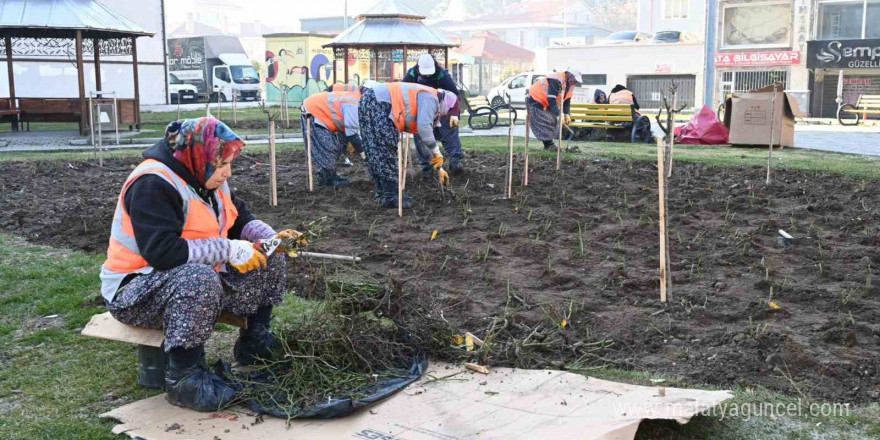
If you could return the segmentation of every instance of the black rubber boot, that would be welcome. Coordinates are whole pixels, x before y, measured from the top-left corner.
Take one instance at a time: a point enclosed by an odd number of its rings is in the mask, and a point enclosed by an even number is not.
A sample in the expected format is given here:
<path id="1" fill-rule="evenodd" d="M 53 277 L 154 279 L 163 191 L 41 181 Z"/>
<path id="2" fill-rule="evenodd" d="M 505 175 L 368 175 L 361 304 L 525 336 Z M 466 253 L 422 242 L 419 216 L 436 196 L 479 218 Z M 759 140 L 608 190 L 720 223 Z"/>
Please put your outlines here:
<path id="1" fill-rule="evenodd" d="M 397 183 L 389 180 L 382 180 L 379 184 L 377 201 L 385 208 L 398 208 L 398 192 Z M 404 196 L 402 205 L 404 209 L 410 209 L 413 204 L 413 198 L 406 196 Z"/>
<path id="2" fill-rule="evenodd" d="M 464 168 L 460 157 L 449 157 L 448 164 L 450 172 L 454 174 L 460 174 L 464 172 Z"/>
<path id="3" fill-rule="evenodd" d="M 556 150 L 557 148 L 555 142 L 551 140 L 547 141 L 542 141 L 544 145 L 544 150 L 548 151 L 551 150 Z"/>
<path id="4" fill-rule="evenodd" d="M 347 187 L 351 185 L 350 181 L 336 174 L 335 170 L 322 170 L 317 171 L 316 175 L 317 185 L 323 187 L 329 187 L 338 188 Z"/>
<path id="5" fill-rule="evenodd" d="M 166 386 L 166 400 L 174 405 L 200 411 L 218 411 L 232 404 L 238 393 L 219 376 L 210 371 L 205 363 L 205 358 L 203 345 L 190 349 L 176 348 L 172 349 L 167 353 L 168 361 L 165 378 Z"/>
<path id="6" fill-rule="evenodd" d="M 234 347 L 234 356 L 239 365 L 244 366 L 254 365 L 261 359 L 270 359 L 273 351 L 277 348 L 277 342 L 275 336 L 270 330 L 270 322 L 272 310 L 272 306 L 264 306 L 257 310 L 255 314 L 248 316 L 247 321 L 248 329 L 239 329 L 239 337 Z"/>

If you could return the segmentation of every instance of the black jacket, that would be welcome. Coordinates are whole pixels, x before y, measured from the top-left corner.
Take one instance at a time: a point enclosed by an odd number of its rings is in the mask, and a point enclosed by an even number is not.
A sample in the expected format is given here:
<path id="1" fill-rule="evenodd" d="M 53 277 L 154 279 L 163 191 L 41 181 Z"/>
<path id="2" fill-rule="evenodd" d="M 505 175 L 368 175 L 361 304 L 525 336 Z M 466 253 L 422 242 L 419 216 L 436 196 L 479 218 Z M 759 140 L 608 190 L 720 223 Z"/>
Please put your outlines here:
<path id="1" fill-rule="evenodd" d="M 144 175 L 135 180 L 126 192 L 124 199 L 124 207 L 130 216 L 137 246 L 146 262 L 157 270 L 168 270 L 186 263 L 189 256 L 189 250 L 185 240 L 181 236 L 185 222 L 183 207 L 183 201 L 175 188 L 160 177 L 153 175 Z M 172 156 L 172 150 L 165 139 L 143 152 L 143 158 L 158 160 L 167 166 L 194 188 L 201 197 L 213 206 L 216 214 L 217 210 L 213 198 L 214 194 L 197 181 L 186 168 Z M 231 197 L 239 213 L 238 218 L 229 232 L 229 239 L 239 239 L 244 226 L 254 219 L 244 201 L 237 199 L 232 192 Z"/>
<path id="2" fill-rule="evenodd" d="M 555 79 L 548 77 L 548 111 L 554 114 L 558 114 L 559 111 L 557 101 L 549 98 L 551 96 L 559 96 L 562 92 L 562 83 Z M 563 114 L 570 114 L 571 99 L 568 99 L 563 102 Z"/>
<path id="3" fill-rule="evenodd" d="M 428 77 L 421 76 L 417 65 L 408 70 L 402 81 L 406 83 L 415 83 L 430 87 L 437 89 L 443 89 L 455 93 L 458 98 L 460 96 L 455 82 L 447 70 L 443 69 L 435 61 L 435 73 Z M 449 115 L 460 116 L 460 98 L 449 112 Z"/>

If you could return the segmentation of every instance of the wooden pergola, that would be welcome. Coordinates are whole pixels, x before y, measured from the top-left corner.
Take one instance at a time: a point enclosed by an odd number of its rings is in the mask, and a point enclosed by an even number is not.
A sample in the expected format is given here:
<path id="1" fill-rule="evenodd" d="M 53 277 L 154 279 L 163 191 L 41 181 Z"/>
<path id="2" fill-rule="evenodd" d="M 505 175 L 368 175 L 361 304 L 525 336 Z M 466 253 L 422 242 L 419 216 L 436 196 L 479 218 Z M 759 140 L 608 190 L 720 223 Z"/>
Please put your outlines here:
<path id="1" fill-rule="evenodd" d="M 369 11 L 357 17 L 357 22 L 340 34 L 333 41 L 323 46 L 332 48 L 334 52 L 334 74 L 333 81 L 337 82 L 338 62 L 343 61 L 344 83 L 350 81 L 348 59 L 370 60 L 373 79 L 379 79 L 379 62 L 402 62 L 406 73 L 406 63 L 416 59 L 423 53 L 429 53 L 448 70 L 449 59 L 448 52 L 449 48 L 459 46 L 423 24 L 424 17 L 397 0 L 381 0 Z M 390 71 L 390 80 L 403 79 L 394 77 L 394 67 Z"/>
<path id="2" fill-rule="evenodd" d="M 118 99 L 117 119 L 120 125 L 129 125 L 140 129 L 140 109 L 137 46 L 137 38 L 142 36 L 153 37 L 153 33 L 145 31 L 129 20 L 99 3 L 91 0 L 66 1 L 62 0 L 30 0 L 26 2 L 7 0 L 0 0 L 0 36 L 4 40 L 3 49 L 7 64 L 9 92 L 8 102 L 0 102 L 0 111 L 5 110 L 6 115 L 14 114 L 19 122 L 78 122 L 81 134 L 88 130 L 88 103 L 84 72 L 84 56 L 91 53 L 95 68 L 95 90 L 102 92 L 101 56 L 132 56 L 134 99 Z M 21 97 L 16 95 L 13 62 L 45 62 L 69 60 L 74 55 L 78 78 L 78 98 L 59 98 Z"/>

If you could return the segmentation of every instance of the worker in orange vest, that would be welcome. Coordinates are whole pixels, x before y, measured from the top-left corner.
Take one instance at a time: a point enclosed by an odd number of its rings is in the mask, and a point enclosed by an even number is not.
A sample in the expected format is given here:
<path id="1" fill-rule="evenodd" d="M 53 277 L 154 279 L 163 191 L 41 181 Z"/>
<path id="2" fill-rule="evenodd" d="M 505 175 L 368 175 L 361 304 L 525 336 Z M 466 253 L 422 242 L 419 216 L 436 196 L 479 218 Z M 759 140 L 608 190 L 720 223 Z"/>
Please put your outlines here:
<path id="1" fill-rule="evenodd" d="M 254 241 L 277 237 L 299 237 L 299 232 L 289 230 L 278 233 L 270 226 L 256 219 L 242 200 L 237 199 L 226 179 L 232 176 L 231 165 L 246 144 L 221 121 L 207 117 L 177 121 L 169 125 L 164 139 L 143 153 L 144 161 L 128 176 L 119 195 L 111 229 L 107 259 L 101 268 L 102 294 L 108 310 L 118 320 L 131 326 L 163 329 L 167 363 L 165 381 L 166 399 L 172 404 L 201 411 L 215 411 L 230 404 L 237 392 L 219 376 L 210 371 L 205 364 L 204 345 L 213 331 L 216 319 L 222 310 L 247 317 L 247 328 L 240 331 L 233 355 L 241 365 L 252 365 L 268 355 L 277 342 L 268 327 L 273 306 L 281 302 L 286 288 L 284 254 L 268 257 L 255 248 Z"/>
<path id="2" fill-rule="evenodd" d="M 315 94 L 305 99 L 301 108 L 301 119 L 304 137 L 307 133 L 306 124 L 310 124 L 312 155 L 312 159 L 316 169 L 317 185 L 337 188 L 350 186 L 351 182 L 336 173 L 336 161 L 346 150 L 346 146 L 350 146 L 349 151 L 351 155 L 362 152 L 361 140 L 359 134 L 358 108 L 361 97 L 360 87 L 354 91 L 323 92 Z"/>
<path id="3" fill-rule="evenodd" d="M 531 86 L 526 100 L 530 123 L 530 128 L 535 137 L 543 142 L 545 150 L 556 150 L 555 140 L 558 136 L 560 123 L 571 124 L 570 109 L 571 99 L 574 93 L 574 89 L 582 82 L 580 71 L 572 69 L 562 72 L 552 73 L 538 80 Z M 563 114 L 562 121 L 558 120 L 560 115 L 559 109 L 561 104 Z"/>
<path id="4" fill-rule="evenodd" d="M 444 160 L 434 135 L 434 129 L 439 122 L 439 118 L 448 115 L 457 102 L 457 96 L 451 92 L 411 83 L 373 83 L 370 88 L 364 89 L 359 109 L 360 130 L 369 170 L 375 182 L 375 199 L 384 207 L 392 208 L 398 206 L 398 185 L 397 146 L 402 132 L 418 134 L 422 140 L 416 145 L 420 155 L 431 158 L 430 164 L 439 177 L 442 184 L 447 184 L 449 176 L 443 168 Z M 414 202 L 407 196 L 402 202 L 404 208 L 410 208 Z"/>
<path id="5" fill-rule="evenodd" d="M 611 91 L 609 98 L 609 104 L 618 104 L 631 105 L 635 110 L 639 110 L 640 107 L 635 96 L 632 91 L 631 91 L 621 84 L 617 84 Z"/>

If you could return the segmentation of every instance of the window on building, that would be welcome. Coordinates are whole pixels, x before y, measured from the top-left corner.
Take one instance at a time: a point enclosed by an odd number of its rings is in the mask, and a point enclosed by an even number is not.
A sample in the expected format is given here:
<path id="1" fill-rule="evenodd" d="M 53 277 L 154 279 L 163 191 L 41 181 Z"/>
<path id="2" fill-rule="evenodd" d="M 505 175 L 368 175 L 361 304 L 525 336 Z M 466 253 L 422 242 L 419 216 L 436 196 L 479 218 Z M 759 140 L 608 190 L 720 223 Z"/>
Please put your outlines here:
<path id="1" fill-rule="evenodd" d="M 863 24 L 865 24 L 866 38 L 880 38 L 880 0 L 853 0 L 833 1 L 829 0 L 819 2 L 818 23 L 818 39 L 822 40 L 843 39 L 861 39 Z M 867 3 L 867 21 L 863 23 L 866 3 Z"/>
<path id="2" fill-rule="evenodd" d="M 586 86 L 591 85 L 603 85 L 607 84 L 607 75 L 603 74 L 582 74 L 582 85 Z"/>
<path id="3" fill-rule="evenodd" d="M 663 11 L 664 19 L 684 19 L 688 17 L 689 0 L 664 0 Z"/>
<path id="4" fill-rule="evenodd" d="M 519 34 L 519 46 L 521 47 L 525 47 L 525 33 L 524 31 L 520 31 Z"/>

